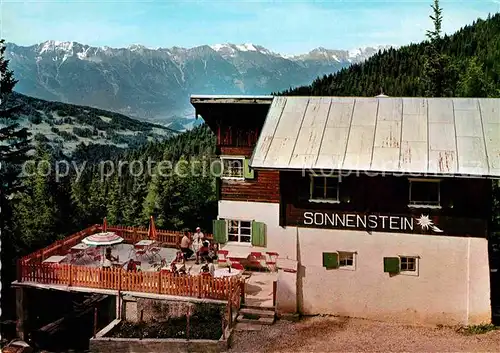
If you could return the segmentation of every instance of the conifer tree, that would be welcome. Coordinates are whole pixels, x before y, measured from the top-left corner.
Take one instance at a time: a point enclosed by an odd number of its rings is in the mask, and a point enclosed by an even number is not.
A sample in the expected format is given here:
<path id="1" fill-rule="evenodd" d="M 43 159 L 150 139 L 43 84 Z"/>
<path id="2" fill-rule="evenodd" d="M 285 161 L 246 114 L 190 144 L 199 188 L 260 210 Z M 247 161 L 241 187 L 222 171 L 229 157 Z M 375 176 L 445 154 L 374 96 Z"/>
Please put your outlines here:
<path id="1" fill-rule="evenodd" d="M 7 226 L 6 222 L 10 217 L 10 204 L 7 203 L 7 199 L 14 193 L 20 189 L 22 184 L 20 174 L 23 163 L 28 159 L 26 155 L 30 148 L 29 142 L 29 134 L 27 128 L 22 128 L 17 121 L 19 114 L 20 106 L 18 106 L 12 96 L 13 90 L 17 82 L 14 77 L 14 73 L 8 68 L 9 61 L 4 58 L 5 47 L 3 38 L 0 42 L 0 121 L 6 126 L 0 127 L 0 204 L 2 215 L 2 224 L 0 224 L 0 229 L 5 231 Z"/>
<path id="2" fill-rule="evenodd" d="M 432 6 L 433 14 L 429 16 L 432 19 L 434 26 L 433 30 L 427 30 L 427 36 L 429 43 L 426 53 L 426 60 L 424 66 L 425 81 L 426 87 L 425 95 L 432 97 L 444 97 L 453 95 L 453 85 L 456 80 L 456 71 L 454 64 L 449 56 L 442 53 L 441 48 L 442 40 L 441 36 L 442 28 L 442 8 L 440 7 L 439 0 L 435 0 Z"/>

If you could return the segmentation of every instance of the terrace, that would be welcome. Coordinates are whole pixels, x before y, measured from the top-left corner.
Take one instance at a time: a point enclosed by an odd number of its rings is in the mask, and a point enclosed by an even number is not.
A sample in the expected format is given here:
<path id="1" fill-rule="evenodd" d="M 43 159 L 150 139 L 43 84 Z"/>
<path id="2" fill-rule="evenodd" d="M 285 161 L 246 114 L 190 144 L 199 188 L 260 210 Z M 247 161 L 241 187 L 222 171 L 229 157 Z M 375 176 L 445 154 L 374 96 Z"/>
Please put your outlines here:
<path id="1" fill-rule="evenodd" d="M 224 269 L 217 269 L 214 276 L 199 275 L 199 266 L 186 264 L 186 275 L 174 276 L 167 269 L 176 256 L 183 233 L 175 231 L 156 230 L 152 219 L 149 229 L 133 227 L 116 226 L 104 224 L 91 226 L 82 231 L 67 237 L 18 260 L 17 269 L 17 280 L 12 285 L 75 291 L 111 293 L 122 292 L 149 293 L 161 296 L 168 295 L 223 300 L 227 300 L 236 292 L 243 294 L 245 286 L 245 281 L 236 270 L 229 273 Z M 102 232 L 114 233 L 124 239 L 122 243 L 112 246 L 112 255 L 118 258 L 111 269 L 105 269 L 101 267 L 103 256 L 102 249 L 86 246 L 82 241 L 87 237 Z M 126 271 L 126 265 L 130 258 L 137 262 L 139 271 Z M 207 239 L 212 240 L 212 234 L 205 234 Z"/>

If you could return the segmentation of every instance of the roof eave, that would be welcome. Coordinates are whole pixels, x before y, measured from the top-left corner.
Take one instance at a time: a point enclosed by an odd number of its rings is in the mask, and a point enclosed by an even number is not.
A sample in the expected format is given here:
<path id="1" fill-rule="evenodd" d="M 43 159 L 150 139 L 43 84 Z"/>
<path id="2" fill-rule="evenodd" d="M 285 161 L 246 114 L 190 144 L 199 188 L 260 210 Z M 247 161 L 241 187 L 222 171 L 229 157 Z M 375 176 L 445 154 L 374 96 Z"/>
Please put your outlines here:
<path id="1" fill-rule="evenodd" d="M 354 170 L 310 168 L 292 168 L 284 167 L 264 166 L 260 165 L 256 166 L 250 161 L 249 166 L 255 170 L 273 170 L 278 171 L 301 172 L 305 174 L 316 172 L 320 177 L 321 175 L 328 176 L 334 174 L 339 174 L 342 176 L 357 175 L 361 175 L 365 174 L 371 176 L 394 176 L 417 177 L 451 178 L 478 179 L 500 179 L 500 175 L 485 174 L 487 175 L 479 174 L 451 173 L 433 173 L 413 171 L 404 172 L 402 171 L 388 171 L 366 170 Z"/>
<path id="2" fill-rule="evenodd" d="M 272 96 L 255 96 L 247 95 L 249 96 L 231 95 L 190 95 L 190 103 L 194 105 L 197 104 L 267 104 L 271 104 L 274 97 Z"/>

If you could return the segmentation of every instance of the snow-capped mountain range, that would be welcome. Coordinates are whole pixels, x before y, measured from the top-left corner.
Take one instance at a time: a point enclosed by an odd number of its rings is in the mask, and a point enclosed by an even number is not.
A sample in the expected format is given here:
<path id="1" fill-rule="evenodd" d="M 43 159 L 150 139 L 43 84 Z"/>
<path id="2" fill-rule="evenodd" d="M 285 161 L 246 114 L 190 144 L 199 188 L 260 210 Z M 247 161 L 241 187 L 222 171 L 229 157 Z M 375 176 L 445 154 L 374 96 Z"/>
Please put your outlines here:
<path id="1" fill-rule="evenodd" d="M 58 42 L 52 40 L 30 46 L 19 46 L 13 43 L 7 43 L 6 57 L 10 60 L 10 66 L 19 82 L 15 89 L 24 94 L 43 99 L 90 106 L 121 113 L 141 119 L 160 121 L 168 121 L 185 117 L 192 118 L 189 94 L 268 94 L 295 86 L 308 84 L 319 76 L 332 73 L 353 63 L 363 61 L 379 51 L 389 48 L 389 46 L 368 47 L 351 50 L 335 50 L 317 48 L 303 55 L 288 56 L 273 52 L 261 46 L 253 44 L 226 44 L 206 45 L 190 48 L 173 47 L 153 49 L 137 44 L 125 48 L 95 47 L 74 42 Z"/>

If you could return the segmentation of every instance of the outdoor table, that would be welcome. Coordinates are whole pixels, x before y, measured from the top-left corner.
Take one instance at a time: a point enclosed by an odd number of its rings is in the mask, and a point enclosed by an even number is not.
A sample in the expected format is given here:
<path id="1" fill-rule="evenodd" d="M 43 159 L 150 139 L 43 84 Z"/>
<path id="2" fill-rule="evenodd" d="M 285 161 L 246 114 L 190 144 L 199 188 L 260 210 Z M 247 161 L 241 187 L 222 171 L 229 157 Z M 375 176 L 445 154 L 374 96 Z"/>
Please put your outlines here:
<path id="1" fill-rule="evenodd" d="M 134 247 L 139 248 L 143 248 L 149 246 L 150 246 L 156 242 L 153 240 L 142 240 L 136 243 L 135 243 Z"/>
<path id="2" fill-rule="evenodd" d="M 80 243 L 76 245 L 70 248 L 72 252 L 77 252 L 86 250 L 90 247 L 88 245 L 83 243 Z"/>
<path id="3" fill-rule="evenodd" d="M 231 269 L 231 271 L 230 273 L 228 268 L 219 268 L 221 269 L 216 269 L 214 273 L 214 277 L 223 277 L 236 276 L 241 275 L 242 271 L 240 270 L 235 269 Z"/>
<path id="4" fill-rule="evenodd" d="M 66 257 L 67 256 L 63 256 L 55 255 L 44 260 L 43 263 L 59 263 L 63 261 Z"/>

